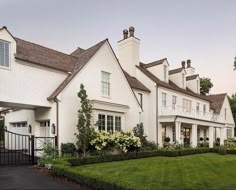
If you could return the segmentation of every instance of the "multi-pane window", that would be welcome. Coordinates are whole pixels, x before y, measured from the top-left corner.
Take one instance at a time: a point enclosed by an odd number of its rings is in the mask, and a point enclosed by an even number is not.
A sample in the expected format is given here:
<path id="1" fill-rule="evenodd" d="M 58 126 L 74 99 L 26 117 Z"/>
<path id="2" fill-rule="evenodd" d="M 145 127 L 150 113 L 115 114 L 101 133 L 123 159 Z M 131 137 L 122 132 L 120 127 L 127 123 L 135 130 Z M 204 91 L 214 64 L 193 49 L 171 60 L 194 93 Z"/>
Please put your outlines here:
<path id="1" fill-rule="evenodd" d="M 167 82 L 167 67 L 168 66 L 164 65 L 164 81 Z"/>
<path id="2" fill-rule="evenodd" d="M 121 131 L 121 117 L 117 116 L 115 116 L 115 131 Z"/>
<path id="3" fill-rule="evenodd" d="M 48 120 L 46 121 L 41 121 L 40 123 L 40 127 L 50 127 L 50 121 Z"/>
<path id="4" fill-rule="evenodd" d="M 101 74 L 102 75 L 101 78 L 101 92 L 102 96 L 104 96 L 109 97 L 110 95 L 110 73 L 102 71 Z"/>
<path id="5" fill-rule="evenodd" d="M 10 43 L 3 41 L 0 40 L 0 66 L 5 67 L 9 67 L 10 63 Z"/>
<path id="6" fill-rule="evenodd" d="M 184 89 L 185 79 L 185 74 L 183 72 L 182 77 L 182 85 Z"/>
<path id="7" fill-rule="evenodd" d="M 204 103 L 203 108 L 203 113 L 205 116 L 206 112 L 206 105 Z"/>
<path id="8" fill-rule="evenodd" d="M 26 127 L 27 126 L 27 122 L 14 122 L 16 123 L 11 123 L 13 127 Z"/>
<path id="9" fill-rule="evenodd" d="M 172 98 L 172 109 L 175 110 L 177 101 L 177 97 L 173 95 Z"/>
<path id="10" fill-rule="evenodd" d="M 225 107 L 225 121 L 227 118 L 227 109 Z"/>
<path id="11" fill-rule="evenodd" d="M 167 94 L 166 93 L 162 93 L 162 107 L 166 107 L 167 106 L 167 102 L 166 97 L 167 99 Z"/>
<path id="12" fill-rule="evenodd" d="M 143 95 L 140 93 L 138 93 L 139 97 L 139 102 L 142 109 L 143 107 Z"/>
<path id="13" fill-rule="evenodd" d="M 196 105 L 196 112 L 199 113 L 200 109 L 200 103 L 197 102 Z"/>
<path id="14" fill-rule="evenodd" d="M 227 129 L 227 138 L 233 137 L 232 136 L 232 129 L 228 128 Z"/>
<path id="15" fill-rule="evenodd" d="M 109 131 L 113 132 L 113 116 L 109 115 L 107 115 L 107 129 L 108 133 Z"/>
<path id="16" fill-rule="evenodd" d="M 187 112 L 191 112 L 192 106 L 192 102 L 190 100 L 184 99 L 183 100 L 183 111 Z"/>
<path id="17" fill-rule="evenodd" d="M 98 114 L 98 129 L 99 131 L 104 130 L 105 130 L 105 115 L 103 114 Z"/>

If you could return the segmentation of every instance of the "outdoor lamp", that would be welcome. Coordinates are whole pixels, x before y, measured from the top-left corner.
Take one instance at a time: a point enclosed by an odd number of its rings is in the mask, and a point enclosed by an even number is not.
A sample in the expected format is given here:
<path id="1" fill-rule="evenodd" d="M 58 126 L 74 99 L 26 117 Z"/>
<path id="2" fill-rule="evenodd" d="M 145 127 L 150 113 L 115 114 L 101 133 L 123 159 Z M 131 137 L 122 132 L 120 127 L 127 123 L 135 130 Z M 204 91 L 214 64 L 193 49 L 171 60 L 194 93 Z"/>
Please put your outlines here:
<path id="1" fill-rule="evenodd" d="M 30 124 L 28 127 L 28 132 L 31 133 L 32 133 L 32 126 Z"/>
<path id="2" fill-rule="evenodd" d="M 51 127 L 51 133 L 54 134 L 55 134 L 55 131 L 56 127 L 54 123 L 53 123 Z"/>

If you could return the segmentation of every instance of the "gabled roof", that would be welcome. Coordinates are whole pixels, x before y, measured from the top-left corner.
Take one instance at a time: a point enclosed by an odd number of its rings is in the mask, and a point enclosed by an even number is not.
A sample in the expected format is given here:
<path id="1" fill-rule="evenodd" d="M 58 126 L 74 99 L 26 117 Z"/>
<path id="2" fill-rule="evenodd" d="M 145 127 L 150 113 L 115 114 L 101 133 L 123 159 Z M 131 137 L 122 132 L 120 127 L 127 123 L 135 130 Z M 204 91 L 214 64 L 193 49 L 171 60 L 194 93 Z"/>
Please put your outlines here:
<path id="1" fill-rule="evenodd" d="M 161 80 L 154 75 L 149 71 L 141 66 L 135 66 L 148 77 L 159 86 L 161 86 L 172 90 L 186 94 L 203 100 L 210 102 L 210 101 L 206 96 L 195 93 L 189 89 L 187 88 L 188 89 L 183 89 L 179 87 L 174 83 L 173 83 L 170 79 L 168 83 L 166 82 L 161 81 Z"/>
<path id="2" fill-rule="evenodd" d="M 159 65 L 164 63 L 164 61 L 167 61 L 168 64 L 167 58 L 164 58 L 150 63 L 145 64 L 143 63 L 139 63 L 142 64 L 143 67 L 146 68 L 154 66 Z"/>
<path id="3" fill-rule="evenodd" d="M 169 70 L 169 75 L 170 75 L 182 72 L 184 70 L 181 66 L 181 68 L 173 69 L 174 70 Z"/>
<path id="4" fill-rule="evenodd" d="M 228 94 L 224 93 L 222 94 L 208 95 L 207 98 L 211 101 L 210 108 L 214 110 L 214 113 L 219 114 L 220 114 L 220 112 L 222 108 L 222 106 L 224 102 L 225 98 L 227 95 Z"/>
<path id="5" fill-rule="evenodd" d="M 76 63 L 77 59 L 76 57 L 68 55 L 64 53 L 36 44 L 27 41 L 14 37 L 16 41 L 16 45 L 17 45 L 15 58 L 24 61 L 28 62 L 42 66 L 45 66 L 53 69 L 60 70 L 66 72 L 72 72 Z"/>
<path id="6" fill-rule="evenodd" d="M 133 89 L 135 89 L 148 92 L 150 93 L 151 91 L 138 80 L 134 77 L 130 76 L 127 72 L 123 70 L 124 73 L 126 78 L 127 78 L 128 81 L 130 85 Z"/>
<path id="7" fill-rule="evenodd" d="M 83 51 L 79 54 L 78 54 L 76 63 L 73 71 L 72 74 L 67 77 L 60 85 L 48 98 L 49 101 L 51 101 L 55 99 L 60 93 L 69 83 L 77 74 L 89 61 L 95 54 L 103 45 L 103 44 L 107 42 L 107 39 L 105 39 L 97 44 Z"/>
<path id="8" fill-rule="evenodd" d="M 197 78 L 198 76 L 199 78 L 199 74 L 197 74 L 195 75 L 187 76 L 186 79 L 186 81 L 193 80 Z"/>

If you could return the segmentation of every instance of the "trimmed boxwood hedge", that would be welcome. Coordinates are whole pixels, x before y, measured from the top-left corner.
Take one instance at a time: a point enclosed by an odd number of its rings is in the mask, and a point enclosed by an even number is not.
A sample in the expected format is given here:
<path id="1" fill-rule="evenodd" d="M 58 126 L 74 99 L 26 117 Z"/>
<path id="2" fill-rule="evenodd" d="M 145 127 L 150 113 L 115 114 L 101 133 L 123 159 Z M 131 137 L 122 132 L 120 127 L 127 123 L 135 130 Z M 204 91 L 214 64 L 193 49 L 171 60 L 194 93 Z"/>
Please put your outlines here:
<path id="1" fill-rule="evenodd" d="M 134 152 L 130 152 L 125 154 L 111 155 L 98 156 L 94 156 L 79 158 L 74 158 L 68 159 L 68 161 L 71 165 L 72 166 L 77 166 L 89 164 L 101 163 L 106 162 L 121 161 L 126 160 L 143 158 L 159 156 L 173 157 L 180 156 L 205 153 L 216 151 L 211 151 L 211 149 L 204 147 L 202 148 L 193 148 L 178 150 L 158 150 L 146 151 Z"/>

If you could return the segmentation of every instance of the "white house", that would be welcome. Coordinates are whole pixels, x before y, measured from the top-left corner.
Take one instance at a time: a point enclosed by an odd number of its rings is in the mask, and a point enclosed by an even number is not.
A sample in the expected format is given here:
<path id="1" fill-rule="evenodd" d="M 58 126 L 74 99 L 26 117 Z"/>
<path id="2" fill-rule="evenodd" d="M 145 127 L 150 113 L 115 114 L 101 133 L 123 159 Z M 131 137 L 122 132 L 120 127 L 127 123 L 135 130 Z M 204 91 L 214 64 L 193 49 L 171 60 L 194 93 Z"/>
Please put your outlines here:
<path id="1" fill-rule="evenodd" d="M 57 136 L 59 144 L 67 142 L 75 142 L 75 136 L 77 120 L 77 112 L 80 107 L 80 102 L 77 95 L 81 82 L 85 86 L 88 96 L 93 107 L 92 118 L 92 126 L 99 130 L 105 130 L 110 131 L 131 129 L 139 123 L 143 122 L 145 132 L 150 140 L 162 145 L 164 138 L 168 136 L 174 142 L 189 144 L 196 147 L 200 137 L 209 138 L 209 144 L 211 148 L 216 138 L 220 138 L 222 145 L 224 139 L 233 135 L 235 125 L 226 94 L 204 96 L 200 94 L 200 78 L 191 65 L 191 61 L 187 59 L 187 66 L 184 61 L 179 69 L 170 70 L 167 58 L 145 64 L 140 62 L 139 54 L 140 40 L 134 36 L 134 27 L 123 31 L 123 39 L 118 42 L 118 60 L 107 38 L 88 49 L 79 48 L 70 54 L 63 53 L 14 37 L 5 27 L 1 27 L 0 32 L 0 100 L 1 114 L 5 119 L 5 124 L 9 131 L 24 134 L 32 134 L 36 136 Z"/>

